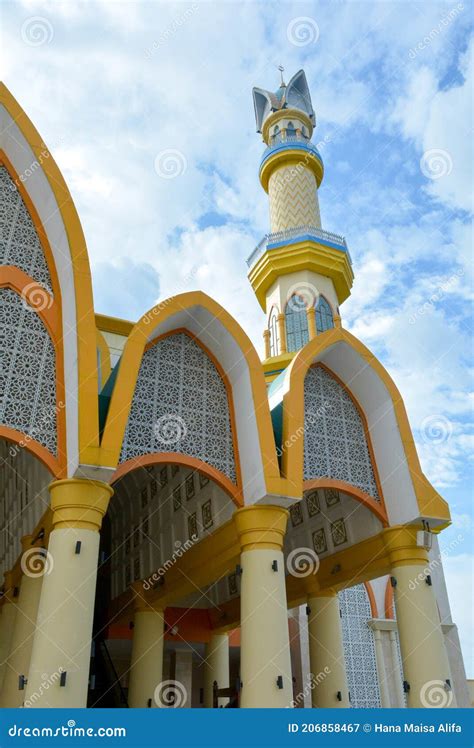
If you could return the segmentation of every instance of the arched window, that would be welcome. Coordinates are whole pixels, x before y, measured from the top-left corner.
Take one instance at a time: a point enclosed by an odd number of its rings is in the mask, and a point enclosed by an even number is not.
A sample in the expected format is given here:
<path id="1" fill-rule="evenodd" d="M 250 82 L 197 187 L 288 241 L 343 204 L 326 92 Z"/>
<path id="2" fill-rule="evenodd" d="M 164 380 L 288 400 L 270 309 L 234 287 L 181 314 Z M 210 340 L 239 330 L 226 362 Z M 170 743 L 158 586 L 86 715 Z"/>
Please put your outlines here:
<path id="1" fill-rule="evenodd" d="M 317 302 L 315 310 L 316 318 L 316 323 L 317 333 L 321 333 L 334 327 L 334 323 L 332 309 L 330 305 L 324 297 L 320 296 Z"/>
<path id="2" fill-rule="evenodd" d="M 288 136 L 295 136 L 296 134 L 296 130 L 293 123 L 289 121 L 286 130 L 287 137 Z"/>
<path id="3" fill-rule="evenodd" d="M 270 356 L 277 356 L 279 352 L 278 320 L 277 319 L 278 315 L 277 311 L 274 307 L 270 316 L 269 326 L 270 336 Z"/>
<path id="4" fill-rule="evenodd" d="M 304 298 L 300 295 L 294 294 L 288 302 L 285 311 L 286 334 L 287 340 L 287 348 L 288 352 L 296 351 L 303 347 L 309 340 L 308 324 L 306 310 L 306 303 Z"/>

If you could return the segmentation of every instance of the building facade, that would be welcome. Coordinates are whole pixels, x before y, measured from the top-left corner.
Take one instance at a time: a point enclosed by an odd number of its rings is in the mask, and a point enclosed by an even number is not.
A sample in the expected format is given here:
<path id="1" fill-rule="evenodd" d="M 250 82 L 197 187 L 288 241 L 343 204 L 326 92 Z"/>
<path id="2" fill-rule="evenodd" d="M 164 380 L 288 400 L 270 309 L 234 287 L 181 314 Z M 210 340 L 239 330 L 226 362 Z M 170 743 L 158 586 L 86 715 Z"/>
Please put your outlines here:
<path id="1" fill-rule="evenodd" d="M 322 229 L 317 195 L 325 174 L 322 159 L 312 140 L 316 120 L 303 70 L 275 92 L 253 89 L 256 123 L 265 145 L 259 176 L 270 203 L 270 230 L 248 259 L 248 277 L 265 316 L 263 363 L 240 324 L 214 300 L 198 290 L 167 298 L 134 323 L 95 314 L 87 249 L 80 221 L 63 177 L 33 124 L 6 88 L 0 88 L 0 454 L 0 571 L 4 576 L 0 608 L 0 705 L 4 707 L 395 707 L 468 706 L 469 699 L 456 627 L 451 619 L 436 535 L 451 523 L 448 506 L 422 473 L 403 402 L 392 379 L 374 355 L 344 327 L 339 309 L 350 293 L 354 274 L 345 238 Z"/>

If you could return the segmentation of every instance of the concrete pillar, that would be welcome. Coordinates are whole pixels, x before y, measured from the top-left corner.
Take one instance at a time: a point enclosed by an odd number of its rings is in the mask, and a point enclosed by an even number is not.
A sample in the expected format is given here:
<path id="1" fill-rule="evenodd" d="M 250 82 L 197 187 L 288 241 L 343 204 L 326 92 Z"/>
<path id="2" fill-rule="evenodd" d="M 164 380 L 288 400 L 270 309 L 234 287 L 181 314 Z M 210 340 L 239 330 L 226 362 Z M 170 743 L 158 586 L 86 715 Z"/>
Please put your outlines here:
<path id="1" fill-rule="evenodd" d="M 269 329 L 265 329 L 263 333 L 264 343 L 264 348 L 265 354 L 264 352 L 265 360 L 269 358 L 271 354 L 270 347 L 270 338 L 271 334 Z"/>
<path id="2" fill-rule="evenodd" d="M 99 529 L 113 491 L 110 486 L 102 482 L 82 479 L 68 479 L 52 483 L 50 487 L 53 529 L 49 537 L 48 552 L 52 565 L 51 572 L 44 576 L 32 653 L 25 704 L 35 707 L 47 707 L 78 708 L 86 706 L 88 689 L 92 631 L 99 545 Z"/>
<path id="3" fill-rule="evenodd" d="M 376 627 L 376 625 L 369 621 L 369 624 L 373 630 L 375 647 L 377 673 L 380 691 L 381 703 L 381 708 L 390 708 L 391 705 L 386 671 L 381 630 Z"/>
<path id="4" fill-rule="evenodd" d="M 324 595 L 308 597 L 308 603 L 309 611 L 308 622 L 311 680 L 312 706 L 320 708 L 348 708 L 350 705 L 342 639 L 341 621 L 337 593 L 328 594 L 325 590 Z"/>
<path id="5" fill-rule="evenodd" d="M 210 640 L 206 645 L 205 653 L 204 674 L 204 707 L 209 708 L 213 708 L 213 684 L 216 680 L 219 688 L 228 688 L 230 684 L 229 679 L 229 641 L 227 633 L 221 634 L 213 634 Z M 224 707 L 228 703 L 229 699 L 221 696 L 218 700 L 218 707 Z"/>
<path id="6" fill-rule="evenodd" d="M 239 510 L 233 515 L 241 547 L 241 675 L 242 686 L 240 707 L 265 707 L 274 708 L 291 706 L 293 696 L 289 642 L 284 559 L 282 549 L 288 514 L 286 510 L 276 506 L 254 505 Z"/>
<path id="7" fill-rule="evenodd" d="M 429 708 L 433 706 L 456 706 L 453 691 L 449 689 L 450 671 L 448 659 L 433 587 L 426 582 L 429 572 L 429 562 L 426 549 L 417 544 L 417 528 L 403 526 L 390 528 L 384 531 L 384 538 L 390 558 L 401 653 L 405 678 L 409 686 L 407 699 L 409 708 Z"/>
<path id="8" fill-rule="evenodd" d="M 170 697 L 164 705 L 176 708 L 191 708 L 192 704 L 192 673 L 193 667 L 192 650 L 187 650 L 177 649 L 172 653 L 171 662 L 171 679 L 169 683 L 169 691 Z"/>
<path id="9" fill-rule="evenodd" d="M 283 354 L 287 352 L 286 332 L 285 327 L 285 316 L 283 313 L 279 313 L 277 317 L 278 332 L 279 338 L 279 354 Z"/>
<path id="10" fill-rule="evenodd" d="M 309 341 L 315 338 L 317 334 L 316 321 L 315 310 L 314 306 L 309 306 L 306 311 L 308 325 Z"/>
<path id="11" fill-rule="evenodd" d="M 5 573 L 4 594 L 2 600 L 2 611 L 0 621 L 0 705 L 2 700 L 3 694 L 2 690 L 7 666 L 7 661 L 10 654 L 16 614 L 16 603 L 13 596 L 14 588 L 11 572 Z"/>
<path id="12" fill-rule="evenodd" d="M 29 671 L 31 654 L 40 598 L 43 574 L 48 573 L 48 560 L 39 548 L 30 546 L 32 538 L 29 534 L 21 539 L 22 547 L 21 567 L 23 574 L 19 586 L 19 593 L 16 605 L 16 612 L 10 646 L 10 652 L 6 664 L 2 697 L 0 704 L 4 708 L 17 708 L 22 706 L 25 696 L 25 688 L 20 689 L 19 680 L 22 675 L 25 684 L 29 677 Z"/>
<path id="13" fill-rule="evenodd" d="M 143 606 L 136 609 L 134 619 L 132 651 L 128 697 L 129 708 L 157 708 L 163 706 L 160 685 L 163 679 L 164 611 L 147 606 Z"/>
<path id="14" fill-rule="evenodd" d="M 405 708 L 406 704 L 404 695 L 401 675 L 400 670 L 400 662 L 397 635 L 396 631 L 393 630 L 389 631 L 391 659 L 391 664 L 394 677 L 393 680 L 395 686 L 394 699 L 395 701 L 394 708 Z"/>

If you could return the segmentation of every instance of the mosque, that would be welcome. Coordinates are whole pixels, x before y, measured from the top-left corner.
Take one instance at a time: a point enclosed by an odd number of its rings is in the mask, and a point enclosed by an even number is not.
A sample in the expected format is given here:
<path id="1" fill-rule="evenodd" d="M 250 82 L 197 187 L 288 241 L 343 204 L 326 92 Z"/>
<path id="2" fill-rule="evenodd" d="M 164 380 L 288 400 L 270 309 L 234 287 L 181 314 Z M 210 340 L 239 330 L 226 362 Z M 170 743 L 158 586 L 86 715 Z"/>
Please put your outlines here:
<path id="1" fill-rule="evenodd" d="M 345 238 L 322 228 L 318 198 L 324 175 L 323 159 L 312 139 L 317 122 L 303 70 L 275 92 L 253 89 L 256 128 L 265 143 L 258 176 L 269 201 L 270 229 L 248 258 L 248 278 L 262 309 L 264 361 L 236 319 L 199 289 L 166 298 L 134 322 L 95 313 L 87 248 L 78 215 L 63 176 L 32 122 L 4 85 L 0 89 L 0 394 L 0 570 L 4 579 L 0 605 L 0 703 L 1 707 L 230 708 L 465 707 L 469 700 L 457 629 L 451 618 L 437 536 L 450 522 L 449 507 L 422 472 L 403 401 L 390 375 L 372 353 L 344 327 L 341 306 L 351 293 L 353 266 Z"/>

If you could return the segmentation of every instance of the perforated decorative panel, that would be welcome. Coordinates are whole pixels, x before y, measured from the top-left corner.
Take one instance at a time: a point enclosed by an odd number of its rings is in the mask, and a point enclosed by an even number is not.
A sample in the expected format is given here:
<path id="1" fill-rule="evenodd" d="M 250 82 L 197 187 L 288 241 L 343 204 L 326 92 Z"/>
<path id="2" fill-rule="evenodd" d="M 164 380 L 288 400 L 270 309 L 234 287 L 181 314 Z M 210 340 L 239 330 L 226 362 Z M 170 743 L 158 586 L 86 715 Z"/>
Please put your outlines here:
<path id="1" fill-rule="evenodd" d="M 338 594 L 341 613 L 342 635 L 345 660 L 349 691 L 351 696 L 351 705 L 356 708 L 380 708 L 381 704 L 377 670 L 374 637 L 373 632 L 367 623 L 372 617 L 369 599 L 364 585 L 360 584 L 342 591 Z"/>
<path id="2" fill-rule="evenodd" d="M 54 346 L 45 327 L 37 313 L 28 306 L 17 293 L 9 289 L 0 289 L 0 423 L 24 433 L 37 441 L 55 455 L 57 451 L 57 418 Z"/>
<path id="3" fill-rule="evenodd" d="M 236 473 L 229 406 L 225 384 L 213 362 L 201 347 L 185 333 L 176 333 L 163 339 L 146 351 L 141 364 L 123 443 L 120 462 L 148 453 L 161 452 L 177 452 L 202 460 L 223 473 L 232 481 L 236 482 Z"/>
<path id="4" fill-rule="evenodd" d="M 14 266 L 19 268 L 52 293 L 52 288 L 50 276 L 43 250 L 29 212 L 19 192 L 6 167 L 0 165 L 0 264 Z"/>
<path id="5" fill-rule="evenodd" d="M 325 477 L 342 480 L 359 488 L 377 500 L 380 501 L 362 419 L 358 410 L 346 390 L 322 367 L 311 367 L 306 375 L 304 387 L 305 419 L 304 460 L 304 480 Z"/>

